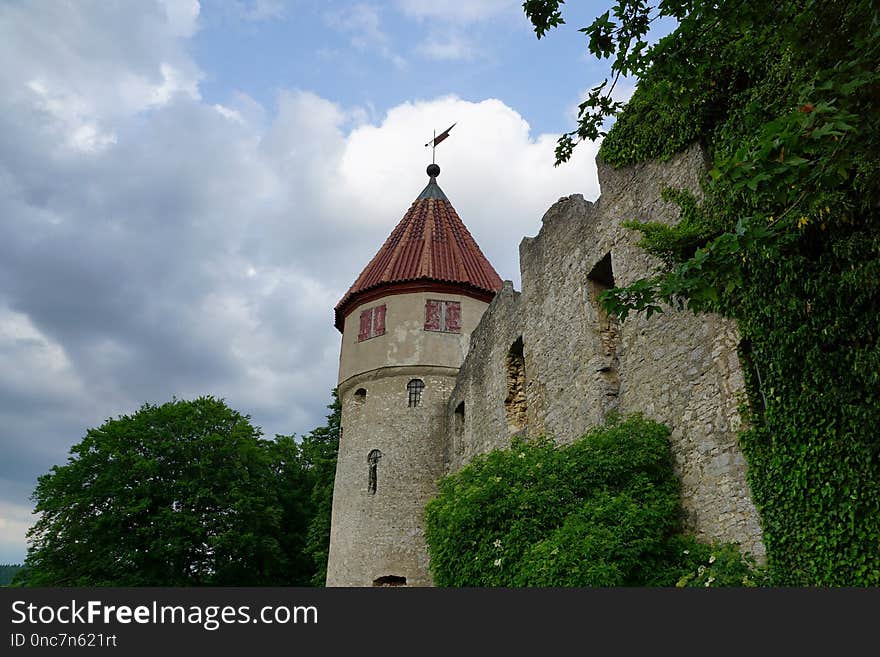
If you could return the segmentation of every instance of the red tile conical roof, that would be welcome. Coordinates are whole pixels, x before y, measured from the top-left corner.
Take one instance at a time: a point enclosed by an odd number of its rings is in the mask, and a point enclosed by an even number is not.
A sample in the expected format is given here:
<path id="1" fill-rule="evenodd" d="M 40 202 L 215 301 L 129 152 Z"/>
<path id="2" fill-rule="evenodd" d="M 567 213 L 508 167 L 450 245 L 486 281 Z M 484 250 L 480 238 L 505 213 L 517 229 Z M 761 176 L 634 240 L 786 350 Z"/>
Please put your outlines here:
<path id="1" fill-rule="evenodd" d="M 431 180 L 414 202 L 380 249 L 354 282 L 335 308 L 335 326 L 342 332 L 346 315 L 362 301 L 380 294 L 436 288 L 489 301 L 502 286 L 501 278 L 486 258 L 436 181 L 440 168 L 432 164 L 428 171 Z"/>

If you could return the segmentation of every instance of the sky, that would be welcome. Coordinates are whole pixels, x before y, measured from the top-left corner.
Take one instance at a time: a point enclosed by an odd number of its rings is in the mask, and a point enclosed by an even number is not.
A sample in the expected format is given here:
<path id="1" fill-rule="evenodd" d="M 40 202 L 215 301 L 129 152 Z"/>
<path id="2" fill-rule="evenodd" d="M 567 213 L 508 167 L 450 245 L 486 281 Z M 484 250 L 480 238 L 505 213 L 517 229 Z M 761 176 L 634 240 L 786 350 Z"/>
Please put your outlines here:
<path id="1" fill-rule="evenodd" d="M 426 184 L 425 166 L 432 160 L 425 142 L 455 122 L 450 138 L 437 147 L 439 183 L 498 273 L 519 288 L 518 243 L 539 231 L 543 213 L 561 196 L 599 197 L 594 143 L 582 144 L 569 163 L 554 168 L 554 145 L 559 134 L 575 127 L 576 106 L 606 74 L 607 63 L 593 61 L 578 30 L 608 5 L 607 1 L 564 5 L 566 24 L 538 41 L 517 0 L 471 0 L 467 2 L 251 0 L 5 0 L 0 6 L 0 563 L 23 562 L 36 478 L 63 462 L 88 429 L 147 404 L 212 395 L 249 417 L 268 436 L 306 433 L 324 422 L 338 370 L 340 335 L 333 326 L 333 308 Z M 624 82 L 617 91 L 624 100 L 634 87 Z"/>

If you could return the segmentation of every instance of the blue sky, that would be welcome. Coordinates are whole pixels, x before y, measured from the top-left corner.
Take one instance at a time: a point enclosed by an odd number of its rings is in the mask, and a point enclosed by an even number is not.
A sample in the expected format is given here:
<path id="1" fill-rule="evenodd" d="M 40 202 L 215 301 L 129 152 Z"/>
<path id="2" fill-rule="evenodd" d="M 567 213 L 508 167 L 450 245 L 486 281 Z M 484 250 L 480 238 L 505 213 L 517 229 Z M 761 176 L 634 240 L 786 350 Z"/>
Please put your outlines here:
<path id="1" fill-rule="evenodd" d="M 599 144 L 583 144 L 567 165 L 553 168 L 553 148 L 560 132 L 573 128 L 575 107 L 587 90 L 605 77 L 604 65 L 590 60 L 579 28 L 604 9 L 605 2 L 564 6 L 567 25 L 537 40 L 517 1 L 431 2 L 305 2 L 293 0 L 78 0 L 74 2 L 13 0 L 0 5 L 0 344 L 0 562 L 21 562 L 26 552 L 25 533 L 33 520 L 29 498 L 38 476 L 61 463 L 88 428 L 151 403 L 211 394 L 251 417 L 267 436 L 306 432 L 322 423 L 337 374 L 340 337 L 333 327 L 332 309 L 424 186 L 431 131 L 458 125 L 437 151 L 442 187 L 500 275 L 519 285 L 517 254 L 521 238 L 538 233 L 543 213 L 558 197 L 578 193 L 595 200 L 599 192 L 594 159 Z M 625 83 L 617 91 L 625 99 L 633 87 Z"/>
<path id="2" fill-rule="evenodd" d="M 468 101 L 499 97 L 526 117 L 535 132 L 559 132 L 570 127 L 570 110 L 587 81 L 601 80 L 603 65 L 586 56 L 584 36 L 576 31 L 589 17 L 585 2 L 566 9 L 567 23 L 539 42 L 517 2 L 467 2 L 457 9 L 446 3 L 407 2 L 378 4 L 339 2 L 305 3 L 280 7 L 273 20 L 245 21 L 225 3 L 215 3 L 228 9 L 204 16 L 203 28 L 193 39 L 193 53 L 207 74 L 200 88 L 205 99 L 227 103 L 231 91 L 243 91 L 266 107 L 273 107 L 278 90 L 285 88 L 305 88 L 344 105 L 368 108 L 370 120 L 378 120 L 386 109 L 403 102 L 438 97 L 452 92 Z"/>

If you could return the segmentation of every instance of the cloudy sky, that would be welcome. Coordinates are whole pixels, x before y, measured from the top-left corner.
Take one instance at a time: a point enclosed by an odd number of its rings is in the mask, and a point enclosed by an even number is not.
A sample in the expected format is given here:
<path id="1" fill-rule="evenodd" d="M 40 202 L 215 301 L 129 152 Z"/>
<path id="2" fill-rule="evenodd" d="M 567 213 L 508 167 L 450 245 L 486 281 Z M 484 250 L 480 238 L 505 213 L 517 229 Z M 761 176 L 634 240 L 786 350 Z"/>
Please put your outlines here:
<path id="1" fill-rule="evenodd" d="M 558 134 L 573 127 L 576 106 L 588 88 L 604 78 L 604 68 L 587 57 L 583 36 L 577 32 L 605 2 L 566 7 L 568 24 L 537 41 L 518 0 L 308 2 L 304 0 L 3 0 L 0 11 L 0 563 L 23 561 L 36 478 L 65 459 L 88 428 L 147 403 L 211 394 L 250 417 L 268 435 L 306 432 L 323 422 L 337 373 L 340 336 L 333 326 L 333 307 L 425 185 L 430 136 L 456 122 L 450 138 L 436 149 L 442 187 L 501 276 L 519 285 L 517 249 L 522 236 L 537 234 L 544 211 L 559 197 L 579 192 L 591 200 L 599 194 L 594 162 L 596 144 L 583 145 L 569 164 L 553 168 L 553 150 Z"/>

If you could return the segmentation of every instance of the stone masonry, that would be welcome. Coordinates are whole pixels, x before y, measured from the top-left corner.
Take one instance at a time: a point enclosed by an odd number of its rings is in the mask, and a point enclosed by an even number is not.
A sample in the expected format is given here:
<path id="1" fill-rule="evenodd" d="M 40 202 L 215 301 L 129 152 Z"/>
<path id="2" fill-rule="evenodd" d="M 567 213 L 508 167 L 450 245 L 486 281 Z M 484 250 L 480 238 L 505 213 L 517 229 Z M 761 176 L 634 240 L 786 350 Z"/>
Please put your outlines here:
<path id="1" fill-rule="evenodd" d="M 545 213 L 539 234 L 520 243 L 521 294 L 506 281 L 471 335 L 470 346 L 446 408 L 445 471 L 457 471 L 475 455 L 508 445 L 512 434 L 550 435 L 559 443 L 571 442 L 602 421 L 611 409 L 626 414 L 639 412 L 670 427 L 677 472 L 681 479 L 687 528 L 703 539 L 737 542 L 761 561 L 765 556 L 758 515 L 752 502 L 746 475 L 746 463 L 736 440 L 741 421 L 738 410 L 744 394 L 744 381 L 737 353 L 739 337 L 734 323 L 721 317 L 668 310 L 649 319 L 633 314 L 620 324 L 597 305 L 596 296 L 607 287 L 624 286 L 653 272 L 658 263 L 637 246 L 638 234 L 620 225 L 626 220 L 676 222 L 677 208 L 659 197 L 664 185 L 699 192 L 699 177 L 705 169 L 704 152 L 696 145 L 665 162 L 648 162 L 616 170 L 599 162 L 601 196 L 594 205 L 578 194 L 561 199 Z"/>

